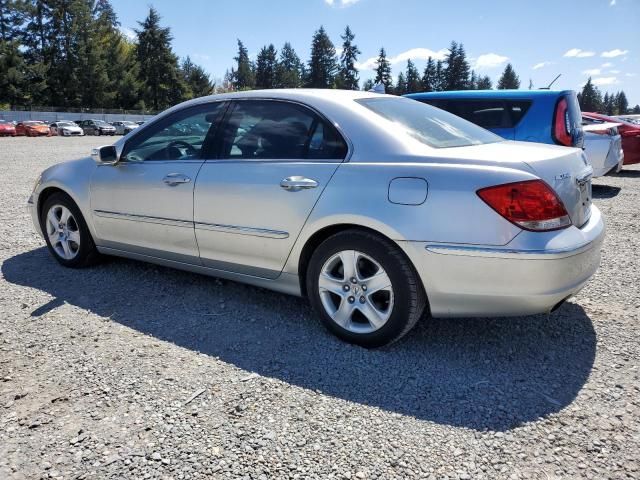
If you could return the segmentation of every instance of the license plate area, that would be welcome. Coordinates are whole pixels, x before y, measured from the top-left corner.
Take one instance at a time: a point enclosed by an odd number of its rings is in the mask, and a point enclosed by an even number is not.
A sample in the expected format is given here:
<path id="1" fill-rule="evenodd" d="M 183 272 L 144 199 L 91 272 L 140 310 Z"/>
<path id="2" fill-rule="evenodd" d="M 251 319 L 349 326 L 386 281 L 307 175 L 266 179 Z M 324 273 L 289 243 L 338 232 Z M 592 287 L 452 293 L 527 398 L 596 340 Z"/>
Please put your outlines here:
<path id="1" fill-rule="evenodd" d="M 576 180 L 577 185 L 580 193 L 580 199 L 582 211 L 582 223 L 583 225 L 589 220 L 591 212 L 592 194 L 591 174 L 586 177 L 582 178 Z"/>

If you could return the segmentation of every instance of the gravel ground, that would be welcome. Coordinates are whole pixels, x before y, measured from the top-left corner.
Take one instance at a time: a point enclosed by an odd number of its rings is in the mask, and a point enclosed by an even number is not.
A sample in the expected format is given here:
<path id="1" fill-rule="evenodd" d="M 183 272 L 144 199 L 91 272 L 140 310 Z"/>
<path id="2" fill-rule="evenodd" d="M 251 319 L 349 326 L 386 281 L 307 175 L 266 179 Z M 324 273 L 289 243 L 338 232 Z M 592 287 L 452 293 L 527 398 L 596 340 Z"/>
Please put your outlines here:
<path id="1" fill-rule="evenodd" d="M 607 218 L 608 230 L 600 271 L 580 294 L 553 315 L 508 319 L 425 320 L 399 344 L 372 352 L 342 343 L 324 331 L 302 300 L 251 287 L 116 258 L 84 271 L 66 270 L 53 261 L 32 228 L 24 205 L 37 174 L 50 164 L 84 155 L 104 138 L 0 138 L 0 166 L 2 170 L 0 252 L 0 478 L 22 479 L 43 478 L 249 478 L 400 478 L 475 479 L 640 478 L 640 352 L 637 329 L 640 312 L 638 253 L 640 249 L 640 167 L 626 167 L 620 175 L 595 180 L 594 197 Z"/>

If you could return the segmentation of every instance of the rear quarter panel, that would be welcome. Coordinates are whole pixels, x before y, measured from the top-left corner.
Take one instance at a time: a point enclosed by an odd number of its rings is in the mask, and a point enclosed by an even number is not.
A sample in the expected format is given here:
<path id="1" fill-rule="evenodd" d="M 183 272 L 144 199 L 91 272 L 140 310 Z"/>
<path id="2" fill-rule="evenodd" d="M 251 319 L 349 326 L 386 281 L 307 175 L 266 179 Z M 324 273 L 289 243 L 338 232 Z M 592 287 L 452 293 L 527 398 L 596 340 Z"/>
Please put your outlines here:
<path id="1" fill-rule="evenodd" d="M 515 129 L 515 140 L 552 144 L 555 144 L 552 135 L 552 131 L 553 115 L 557 96 L 545 96 L 532 99 L 532 103 L 525 115 L 518 124 Z"/>

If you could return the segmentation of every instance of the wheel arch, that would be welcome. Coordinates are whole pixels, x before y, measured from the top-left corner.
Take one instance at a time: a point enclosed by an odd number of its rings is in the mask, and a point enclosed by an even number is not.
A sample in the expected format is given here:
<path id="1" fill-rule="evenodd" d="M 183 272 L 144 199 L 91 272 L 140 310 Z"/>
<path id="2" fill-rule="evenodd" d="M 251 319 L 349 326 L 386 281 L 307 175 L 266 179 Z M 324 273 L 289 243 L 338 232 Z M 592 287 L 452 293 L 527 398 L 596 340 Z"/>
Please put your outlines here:
<path id="1" fill-rule="evenodd" d="M 300 284 L 300 292 L 303 297 L 307 297 L 306 275 L 310 260 L 317 247 L 328 238 L 337 233 L 349 230 L 357 230 L 369 233 L 393 243 L 401 254 L 416 271 L 416 268 L 414 264 L 398 243 L 388 236 L 373 228 L 362 225 L 350 223 L 342 223 L 325 226 L 313 233 L 306 241 L 301 250 L 298 260 L 298 276 Z M 418 279 L 427 299 L 427 309 L 429 308 L 428 295 L 427 291 L 422 281 L 421 276 L 417 274 Z"/>

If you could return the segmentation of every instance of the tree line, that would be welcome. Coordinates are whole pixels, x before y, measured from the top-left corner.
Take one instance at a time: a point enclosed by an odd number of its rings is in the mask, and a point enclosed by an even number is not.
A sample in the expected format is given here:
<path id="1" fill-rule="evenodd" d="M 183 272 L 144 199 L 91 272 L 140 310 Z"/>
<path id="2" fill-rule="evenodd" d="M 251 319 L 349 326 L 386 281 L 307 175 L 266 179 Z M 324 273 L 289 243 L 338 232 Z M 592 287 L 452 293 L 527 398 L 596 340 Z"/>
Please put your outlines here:
<path id="1" fill-rule="evenodd" d="M 630 113 L 636 114 L 640 114 L 640 105 L 637 105 L 630 110 L 629 105 L 626 95 L 623 91 L 612 93 L 605 92 L 604 97 L 598 87 L 593 84 L 591 77 L 587 81 L 580 92 L 578 94 L 578 98 L 582 111 L 589 112 L 597 112 L 609 115 L 618 115 Z"/>
<path id="2" fill-rule="evenodd" d="M 237 53 L 219 85 L 215 85 L 206 71 L 188 57 L 180 59 L 171 48 L 173 39 L 170 29 L 162 25 L 158 12 L 151 6 L 146 18 L 138 23 L 135 40 L 129 39 L 119 30 L 120 24 L 109 0 L 0 0 L 0 107 L 42 105 L 61 107 L 149 110 L 158 111 L 185 100 L 214 93 L 254 89 L 287 88 L 311 88 L 370 89 L 376 84 L 383 84 L 386 92 L 399 95 L 407 93 L 452 90 L 491 89 L 494 84 L 489 76 L 477 74 L 471 67 L 463 44 L 452 41 L 443 58 L 428 58 L 421 73 L 412 59 L 407 59 L 405 68 L 393 79 L 391 62 L 383 46 L 379 50 L 372 77 L 361 83 L 358 61 L 361 52 L 355 41 L 356 36 L 348 25 L 342 34 L 339 52 L 322 25 L 312 36 L 310 58 L 304 62 L 288 41 L 278 51 L 273 44 L 264 45 L 253 60 L 242 40 L 237 40 Z M 590 80 L 579 96 L 583 110 L 619 113 L 628 109 L 624 92 L 602 96 Z M 519 89 L 520 80 L 511 64 L 507 64 L 496 84 L 496 89 Z"/>
<path id="3" fill-rule="evenodd" d="M 214 86 L 203 68 L 193 63 L 189 57 L 180 60 L 171 48 L 172 36 L 169 28 L 161 26 L 160 17 L 154 8 L 150 8 L 149 13 L 136 30 L 137 40 L 133 42 L 121 33 L 116 14 L 108 0 L 0 0 L 0 105 L 43 105 L 65 107 L 160 110 L 187 99 L 212 93 Z"/>

